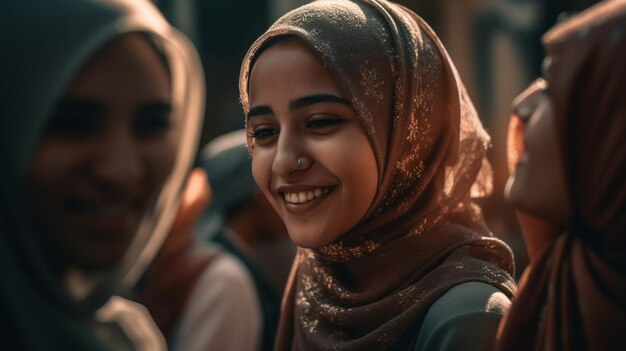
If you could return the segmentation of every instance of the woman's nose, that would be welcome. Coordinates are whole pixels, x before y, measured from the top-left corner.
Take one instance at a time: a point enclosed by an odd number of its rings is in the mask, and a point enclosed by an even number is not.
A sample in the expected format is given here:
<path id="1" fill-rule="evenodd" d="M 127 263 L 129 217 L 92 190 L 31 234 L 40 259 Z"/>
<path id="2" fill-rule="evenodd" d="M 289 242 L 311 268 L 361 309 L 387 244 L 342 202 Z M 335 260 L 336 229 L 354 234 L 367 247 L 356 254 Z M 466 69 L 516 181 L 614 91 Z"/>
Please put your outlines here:
<path id="1" fill-rule="evenodd" d="M 279 136 L 276 153 L 272 165 L 272 171 L 276 174 L 282 177 L 288 177 L 296 172 L 305 170 L 309 168 L 311 163 L 305 155 L 303 144 L 297 137 L 283 134 Z"/>
<path id="2" fill-rule="evenodd" d="M 131 132 L 118 132 L 113 135 L 107 135 L 102 142 L 98 144 L 96 152 L 98 156 L 93 159 L 92 170 L 92 174 L 96 182 L 111 192 L 127 193 L 137 191 L 139 188 L 142 177 L 143 163 L 138 142 L 134 137 Z"/>

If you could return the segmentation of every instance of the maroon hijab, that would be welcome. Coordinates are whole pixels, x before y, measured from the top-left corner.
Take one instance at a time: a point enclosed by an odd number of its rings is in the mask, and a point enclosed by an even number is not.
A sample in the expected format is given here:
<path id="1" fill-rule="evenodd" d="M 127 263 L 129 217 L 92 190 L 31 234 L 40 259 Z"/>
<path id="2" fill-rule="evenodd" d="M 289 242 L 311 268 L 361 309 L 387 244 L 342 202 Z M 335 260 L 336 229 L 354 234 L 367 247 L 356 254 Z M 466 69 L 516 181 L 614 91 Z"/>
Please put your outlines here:
<path id="1" fill-rule="evenodd" d="M 555 27 L 544 36 L 547 53 L 547 79 L 560 139 L 572 209 L 570 224 L 526 275 L 503 329 L 500 342 L 500 350 L 626 350 L 626 144 L 624 139 L 626 135 L 626 1 L 605 1 Z"/>
<path id="2" fill-rule="evenodd" d="M 240 80 L 241 98 L 246 114 L 248 110 L 248 80 L 255 58 L 278 37 L 293 36 L 302 41 L 321 61 L 352 105 L 375 151 L 379 174 L 377 194 L 365 218 L 338 240 L 318 249 L 299 249 L 285 294 L 277 343 L 277 350 L 391 350 L 406 349 L 413 344 L 425 315 L 431 305 L 450 288 L 467 281 L 487 282 L 511 296 L 514 286 L 511 277 L 513 266 L 510 248 L 492 236 L 484 224 L 480 210 L 470 199 L 470 195 L 483 195 L 491 190 L 490 166 L 485 159 L 488 138 L 451 61 L 437 36 L 420 17 L 402 6 L 381 0 L 347 1 L 315 1 L 286 14 L 253 44 L 244 60 Z"/>

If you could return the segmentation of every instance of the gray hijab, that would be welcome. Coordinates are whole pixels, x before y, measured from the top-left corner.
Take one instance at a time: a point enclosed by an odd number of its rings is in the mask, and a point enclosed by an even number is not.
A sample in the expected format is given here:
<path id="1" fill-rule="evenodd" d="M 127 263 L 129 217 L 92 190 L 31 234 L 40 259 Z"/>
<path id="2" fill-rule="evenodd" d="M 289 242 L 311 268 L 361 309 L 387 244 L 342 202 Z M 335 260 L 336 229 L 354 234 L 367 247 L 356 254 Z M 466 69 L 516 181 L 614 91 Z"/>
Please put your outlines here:
<path id="1" fill-rule="evenodd" d="M 0 6 L 0 35 L 3 51 L 0 59 L 1 95 L 4 101 L 0 105 L 0 162 L 3 168 L 0 177 L 0 197 L 4 202 L 0 217 L 0 313 L 3 342 L 14 340 L 13 346 L 25 349 L 100 349 L 99 343 L 89 331 L 92 314 L 123 286 L 131 284 L 138 277 L 157 251 L 172 222 L 185 178 L 195 155 L 203 108 L 204 82 L 198 57 L 191 44 L 167 23 L 150 1 L 124 0 L 6 0 Z M 32 218 L 28 218 L 25 201 L 25 181 L 28 168 L 53 108 L 81 67 L 101 48 L 117 36 L 131 32 L 143 32 L 160 48 L 168 63 L 171 76 L 174 113 L 181 117 L 180 138 L 173 171 L 144 217 L 136 235 L 121 261 L 110 271 L 99 273 L 97 279 L 84 272 L 84 281 L 91 282 L 86 288 L 87 293 L 78 297 L 58 281 L 45 254 L 47 248 L 33 235 Z"/>

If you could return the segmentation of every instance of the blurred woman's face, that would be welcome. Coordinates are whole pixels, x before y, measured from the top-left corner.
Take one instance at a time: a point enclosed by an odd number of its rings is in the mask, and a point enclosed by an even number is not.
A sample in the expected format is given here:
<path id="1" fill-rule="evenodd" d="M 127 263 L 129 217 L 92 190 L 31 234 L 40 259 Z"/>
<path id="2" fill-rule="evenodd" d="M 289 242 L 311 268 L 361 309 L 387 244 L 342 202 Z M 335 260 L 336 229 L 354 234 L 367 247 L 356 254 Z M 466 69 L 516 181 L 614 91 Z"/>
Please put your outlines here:
<path id="1" fill-rule="evenodd" d="M 28 184 L 29 203 L 33 212 L 35 226 L 52 248 L 62 267 L 71 266 L 90 270 L 107 268 L 118 262 L 130 244 L 148 207 L 156 197 L 173 167 L 178 136 L 177 123 L 172 116 L 170 80 L 166 64 L 146 38 L 139 34 L 127 34 L 114 39 L 88 61 L 74 78 L 50 119 L 30 166 Z"/>
<path id="2" fill-rule="evenodd" d="M 570 206 L 567 191 L 561 147 L 558 141 L 555 119 L 553 114 L 551 102 L 547 93 L 548 83 L 540 78 L 514 100 L 514 112 L 526 123 L 523 132 L 523 149 L 520 155 L 520 160 L 514 164 L 514 170 L 507 185 L 506 195 L 511 203 L 525 212 L 558 224 L 565 224 L 569 216 Z"/>
<path id="3" fill-rule="evenodd" d="M 298 246 L 316 248 L 336 240 L 357 224 L 366 214 L 373 201 L 377 189 L 378 173 L 373 148 L 351 105 L 315 56 L 300 41 L 290 39 L 267 48 L 258 58 L 251 72 L 249 93 L 250 105 L 247 127 L 252 156 L 252 167 L 254 178 L 262 191 L 284 222 L 291 238 Z"/>

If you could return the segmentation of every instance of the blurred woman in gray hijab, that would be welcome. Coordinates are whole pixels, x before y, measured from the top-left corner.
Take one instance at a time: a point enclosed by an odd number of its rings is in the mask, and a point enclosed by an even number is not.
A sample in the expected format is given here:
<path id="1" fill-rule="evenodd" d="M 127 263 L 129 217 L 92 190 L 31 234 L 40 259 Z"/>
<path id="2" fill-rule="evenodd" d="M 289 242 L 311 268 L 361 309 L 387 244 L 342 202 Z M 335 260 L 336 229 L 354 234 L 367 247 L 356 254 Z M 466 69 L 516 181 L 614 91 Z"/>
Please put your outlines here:
<path id="1" fill-rule="evenodd" d="M 27 350 L 163 349 L 163 340 L 141 307 L 115 296 L 116 291 L 133 283 L 157 251 L 174 218 L 185 178 L 195 155 L 202 114 L 204 85 L 197 53 L 186 39 L 171 27 L 150 2 L 125 0 L 71 0 L 60 2 L 37 0 L 11 0 L 1 5 L 0 17 L 2 41 L 5 53 L 0 59 L 3 102 L 0 106 L 0 161 L 3 165 L 0 186 L 0 196 L 5 202 L 0 217 L 0 314 L 3 348 Z"/>

